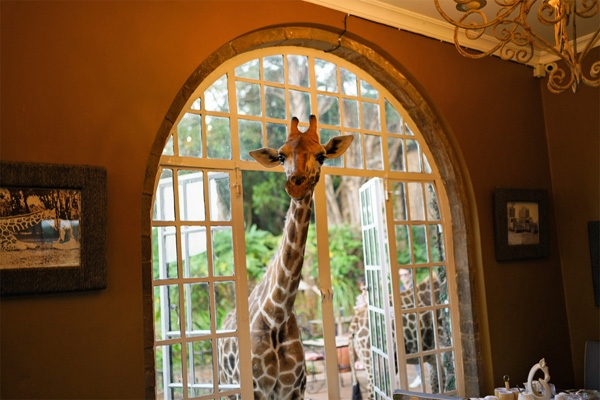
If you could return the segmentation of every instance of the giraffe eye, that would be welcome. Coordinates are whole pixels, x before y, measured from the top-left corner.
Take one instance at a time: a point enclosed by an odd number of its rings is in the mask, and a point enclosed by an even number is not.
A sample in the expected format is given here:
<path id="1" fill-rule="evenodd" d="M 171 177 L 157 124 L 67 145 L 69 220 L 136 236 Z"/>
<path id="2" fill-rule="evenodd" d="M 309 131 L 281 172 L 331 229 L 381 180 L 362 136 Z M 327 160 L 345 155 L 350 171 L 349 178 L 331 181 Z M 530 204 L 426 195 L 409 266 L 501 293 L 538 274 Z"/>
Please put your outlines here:
<path id="1" fill-rule="evenodd" d="M 323 164 L 325 162 L 326 158 L 324 154 L 321 154 L 317 156 L 316 159 L 320 164 Z"/>
<path id="2" fill-rule="evenodd" d="M 279 154 L 278 157 L 279 160 L 282 165 L 284 164 L 285 160 L 285 156 L 283 154 Z"/>

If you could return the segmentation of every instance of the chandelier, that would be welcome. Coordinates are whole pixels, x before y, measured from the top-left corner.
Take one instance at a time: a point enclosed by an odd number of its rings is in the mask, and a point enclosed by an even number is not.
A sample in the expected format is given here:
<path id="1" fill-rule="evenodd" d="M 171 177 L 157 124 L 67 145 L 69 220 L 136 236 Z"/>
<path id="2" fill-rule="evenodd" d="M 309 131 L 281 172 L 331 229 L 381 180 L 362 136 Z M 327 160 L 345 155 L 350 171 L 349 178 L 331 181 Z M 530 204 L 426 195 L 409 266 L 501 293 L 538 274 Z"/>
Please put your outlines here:
<path id="1" fill-rule="evenodd" d="M 487 0 L 453 0 L 456 4 L 456 8 L 460 13 L 460 17 L 454 19 L 440 7 L 439 0 L 434 0 L 438 12 L 450 23 L 454 26 L 454 42 L 460 54 L 469 58 L 481 58 L 495 53 L 505 60 L 512 60 L 526 64 L 531 61 L 535 50 L 549 53 L 562 62 L 549 64 L 545 68 L 541 66 L 548 75 L 548 89 L 554 93 L 560 93 L 570 87 L 575 93 L 580 83 L 595 87 L 600 86 L 600 61 L 594 61 L 586 74 L 582 69 L 582 62 L 592 48 L 600 43 L 600 27 L 596 29 L 590 36 L 583 49 L 578 50 L 576 18 L 592 18 L 598 14 L 598 0 L 542 0 L 537 11 L 537 20 L 543 25 L 554 28 L 553 43 L 545 39 L 540 32 L 535 32 L 528 19 L 531 9 L 538 0 L 495 0 L 488 6 L 495 15 L 489 18 L 483 10 L 487 3 Z M 491 49 L 481 52 L 463 47 L 458 40 L 464 38 L 473 41 L 481 39 L 486 32 L 493 35 L 493 44 Z M 538 73 L 537 77 L 545 74 Z"/>

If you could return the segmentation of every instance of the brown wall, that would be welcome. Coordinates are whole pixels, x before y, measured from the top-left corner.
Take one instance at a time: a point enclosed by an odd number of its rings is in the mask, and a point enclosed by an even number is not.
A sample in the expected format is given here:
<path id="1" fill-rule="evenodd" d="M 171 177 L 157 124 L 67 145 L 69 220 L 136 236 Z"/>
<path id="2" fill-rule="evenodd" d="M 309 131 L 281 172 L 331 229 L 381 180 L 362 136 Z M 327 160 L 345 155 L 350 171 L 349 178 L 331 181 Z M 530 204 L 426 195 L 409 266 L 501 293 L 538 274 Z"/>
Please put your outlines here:
<path id="1" fill-rule="evenodd" d="M 0 398 L 143 398 L 144 376 L 141 265 L 141 195 L 149 152 L 164 116 L 184 82 L 209 55 L 225 43 L 248 32 L 271 25 L 311 23 L 342 28 L 343 14 L 298 1 L 29 2 L 1 1 L 1 129 L 0 156 L 1 160 L 96 165 L 108 169 L 108 289 L 99 292 L 7 297 L 0 300 Z M 474 61 L 460 57 L 453 46 L 351 17 L 348 22 L 349 35 L 374 44 L 404 67 L 451 128 L 469 173 L 475 200 L 480 244 L 480 274 L 483 316 L 480 328 L 483 344 L 487 395 L 507 373 L 517 382 L 524 382 L 530 367 L 544 356 L 549 364 L 553 382 L 560 388 L 582 386 L 582 341 L 598 335 L 598 309 L 593 306 L 585 221 L 599 218 L 598 89 L 583 91 L 579 94 L 548 95 L 527 67 L 490 58 Z M 494 187 L 542 188 L 551 191 L 551 255 L 544 260 L 498 264 L 494 258 L 492 195 Z"/>

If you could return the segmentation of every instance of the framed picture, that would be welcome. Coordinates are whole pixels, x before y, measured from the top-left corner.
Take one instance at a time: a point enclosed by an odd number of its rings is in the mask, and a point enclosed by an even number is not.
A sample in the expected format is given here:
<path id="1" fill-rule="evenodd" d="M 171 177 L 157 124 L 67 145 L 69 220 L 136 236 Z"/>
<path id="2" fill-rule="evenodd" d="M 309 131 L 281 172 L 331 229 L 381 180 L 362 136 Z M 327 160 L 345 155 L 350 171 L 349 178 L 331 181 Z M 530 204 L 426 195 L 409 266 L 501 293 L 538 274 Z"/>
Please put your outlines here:
<path id="1" fill-rule="evenodd" d="M 494 194 L 495 232 L 495 239 L 496 261 L 504 261 L 528 259 L 547 257 L 549 253 L 548 208 L 548 195 L 546 190 L 528 189 L 516 189 L 496 188 Z"/>
<path id="2" fill-rule="evenodd" d="M 104 289 L 107 285 L 106 256 L 106 169 L 97 167 L 48 164 L 1 162 L 0 170 L 0 295 L 8 295 Z"/>

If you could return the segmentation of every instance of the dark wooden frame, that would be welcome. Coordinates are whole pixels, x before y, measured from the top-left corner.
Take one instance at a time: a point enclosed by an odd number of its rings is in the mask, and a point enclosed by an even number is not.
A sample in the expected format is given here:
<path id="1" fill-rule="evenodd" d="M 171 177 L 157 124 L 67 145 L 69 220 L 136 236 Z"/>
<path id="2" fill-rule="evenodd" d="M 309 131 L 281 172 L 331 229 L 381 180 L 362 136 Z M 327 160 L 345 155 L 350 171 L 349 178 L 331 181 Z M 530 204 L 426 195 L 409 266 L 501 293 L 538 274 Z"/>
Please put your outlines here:
<path id="1" fill-rule="evenodd" d="M 107 201 L 106 170 L 100 167 L 31 163 L 1 162 L 0 167 L 0 187 L 79 190 L 81 194 L 80 225 L 80 265 L 76 267 L 28 268 L 16 269 L 0 269 L 0 295 L 7 295 L 104 289 L 107 285 L 106 220 L 106 205 Z"/>
<path id="2" fill-rule="evenodd" d="M 518 189 L 496 188 L 494 192 L 495 241 L 495 252 L 497 261 L 507 261 L 540 258 L 549 256 L 549 233 L 548 222 L 549 218 L 548 203 L 548 194 L 546 190 L 536 189 Z M 508 243 L 509 230 L 508 229 L 508 204 L 513 202 L 518 203 L 537 203 L 539 220 L 538 222 L 539 240 L 538 244 L 529 244 L 513 245 Z"/>

